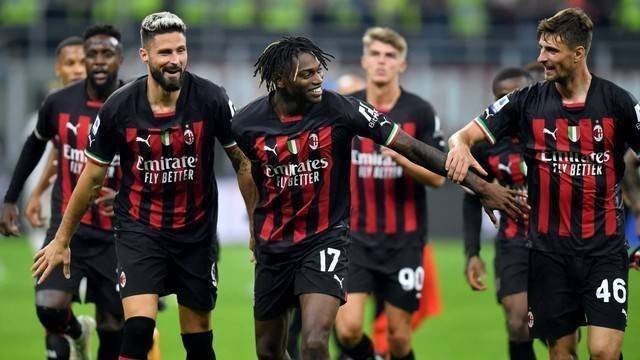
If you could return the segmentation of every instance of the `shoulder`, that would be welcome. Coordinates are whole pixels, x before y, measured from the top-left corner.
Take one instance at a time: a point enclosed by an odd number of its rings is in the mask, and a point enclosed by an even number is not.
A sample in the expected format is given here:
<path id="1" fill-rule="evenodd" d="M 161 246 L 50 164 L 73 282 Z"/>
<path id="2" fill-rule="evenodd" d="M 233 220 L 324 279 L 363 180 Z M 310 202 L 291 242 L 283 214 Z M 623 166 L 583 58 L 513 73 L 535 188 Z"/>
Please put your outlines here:
<path id="1" fill-rule="evenodd" d="M 255 119 L 263 119 L 267 114 L 270 105 L 268 100 L 269 96 L 265 95 L 256 99 L 250 103 L 239 109 L 233 117 L 231 123 L 232 132 L 237 133 L 241 131 L 245 125 Z"/>
<path id="2" fill-rule="evenodd" d="M 617 102 L 630 102 L 635 104 L 637 102 L 634 96 L 630 92 L 609 80 L 597 77 L 594 75 L 591 82 L 596 82 L 598 86 L 601 90 L 605 96 L 613 98 Z"/>
<path id="3" fill-rule="evenodd" d="M 363 90 L 359 90 L 352 93 L 346 94 L 346 96 L 350 96 L 358 99 L 365 100 L 366 98 L 366 89 L 361 89 Z"/>
<path id="4" fill-rule="evenodd" d="M 225 99 L 227 98 L 225 89 L 209 80 L 189 72 L 187 72 L 186 75 L 189 79 L 191 89 L 193 89 L 195 93 L 197 98 L 209 101 L 213 99 Z"/>
<path id="5" fill-rule="evenodd" d="M 61 88 L 51 91 L 45 98 L 43 104 L 51 105 L 60 102 L 67 102 L 71 99 L 79 99 L 84 98 L 85 81 L 78 81 Z"/>
<path id="6" fill-rule="evenodd" d="M 144 91 L 144 87 L 146 83 L 147 76 L 145 75 L 134 80 L 122 86 L 111 94 L 103 106 L 101 110 L 113 110 L 119 108 L 125 104 L 129 101 L 136 98 L 141 91 Z"/>

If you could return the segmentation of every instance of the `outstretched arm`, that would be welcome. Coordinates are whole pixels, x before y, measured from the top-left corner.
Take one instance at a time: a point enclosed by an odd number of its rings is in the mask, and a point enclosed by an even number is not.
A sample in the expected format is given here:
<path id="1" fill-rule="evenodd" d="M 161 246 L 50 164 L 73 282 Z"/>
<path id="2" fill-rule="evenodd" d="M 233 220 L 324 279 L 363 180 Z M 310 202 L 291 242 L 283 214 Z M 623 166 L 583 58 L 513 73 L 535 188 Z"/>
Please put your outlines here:
<path id="1" fill-rule="evenodd" d="M 88 161 L 83 170 L 74 189 L 60 225 L 54 239 L 45 247 L 36 253 L 34 263 L 31 269 L 34 277 L 39 278 L 37 283 L 41 283 L 53 270 L 57 266 L 62 263 L 64 266 L 63 270 L 65 277 L 70 278 L 70 255 L 69 246 L 72 236 L 75 232 L 80 222 L 90 205 L 100 192 L 107 170 L 106 166 L 96 164 L 92 161 Z"/>
<path id="2" fill-rule="evenodd" d="M 238 184 L 245 203 L 246 209 L 249 219 L 250 226 L 249 230 L 250 234 L 250 250 L 253 251 L 255 246 L 255 239 L 253 235 L 253 213 L 259 199 L 258 191 L 253 180 L 251 172 L 251 163 L 238 146 L 233 146 L 225 149 L 228 155 L 236 172 Z"/>
<path id="3" fill-rule="evenodd" d="M 8 189 L 5 196 L 2 212 L 0 219 L 0 232 L 4 235 L 11 235 L 16 236 L 20 235 L 17 223 L 18 215 L 18 208 L 16 204 L 24 185 L 29 176 L 38 163 L 46 147 L 47 140 L 41 139 L 33 132 L 27 139 L 22 149 L 19 159 L 17 163 Z"/>
<path id="4" fill-rule="evenodd" d="M 410 160 L 389 148 L 383 147 L 381 153 L 390 157 L 399 165 L 402 166 L 405 172 L 415 180 L 420 183 L 435 188 L 441 187 L 444 183 L 446 179 L 444 177 L 426 169 L 410 161 Z"/>
<path id="5" fill-rule="evenodd" d="M 514 218 L 524 215 L 523 211 L 528 211 L 528 206 L 522 203 L 515 197 L 519 195 L 516 191 L 506 189 L 498 184 L 488 183 L 479 176 L 472 172 L 467 172 L 461 180 L 461 184 L 473 190 L 480 198 L 489 215 L 495 224 L 497 219 L 491 210 L 501 210 L 506 212 L 510 216 Z M 444 153 L 438 150 L 433 147 L 419 141 L 409 135 L 405 132 L 399 129 L 394 141 L 390 146 L 394 150 L 399 152 L 413 162 L 425 168 L 443 176 L 446 174 L 445 165 L 447 157 Z M 477 168 L 482 169 L 482 168 L 476 160 Z M 471 155 L 469 150 L 469 156 L 473 159 Z M 483 169 L 482 174 L 486 175 Z"/>
<path id="6" fill-rule="evenodd" d="M 463 128 L 459 130 L 451 136 L 448 142 L 449 148 L 445 167 L 447 171 L 447 175 L 453 182 L 460 183 L 466 177 L 469 166 L 482 175 L 487 176 L 486 172 L 475 158 L 471 154 L 471 147 L 484 139 L 484 134 L 481 129 L 476 123 L 472 121 Z"/>

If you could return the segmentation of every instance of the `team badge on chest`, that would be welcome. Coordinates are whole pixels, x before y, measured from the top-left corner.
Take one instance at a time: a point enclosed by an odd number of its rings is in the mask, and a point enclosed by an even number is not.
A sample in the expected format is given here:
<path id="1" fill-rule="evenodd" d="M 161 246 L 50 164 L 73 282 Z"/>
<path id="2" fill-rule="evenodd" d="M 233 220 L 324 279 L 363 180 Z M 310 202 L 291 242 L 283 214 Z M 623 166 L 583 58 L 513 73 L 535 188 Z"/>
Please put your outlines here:
<path id="1" fill-rule="evenodd" d="M 318 147 L 319 143 L 319 139 L 317 134 L 313 133 L 309 135 L 309 146 L 311 150 L 316 150 Z"/>
<path id="2" fill-rule="evenodd" d="M 190 145 L 192 145 L 194 141 L 194 134 L 192 130 L 188 128 L 186 129 L 185 130 L 183 136 L 184 136 L 184 140 L 185 144 Z"/>

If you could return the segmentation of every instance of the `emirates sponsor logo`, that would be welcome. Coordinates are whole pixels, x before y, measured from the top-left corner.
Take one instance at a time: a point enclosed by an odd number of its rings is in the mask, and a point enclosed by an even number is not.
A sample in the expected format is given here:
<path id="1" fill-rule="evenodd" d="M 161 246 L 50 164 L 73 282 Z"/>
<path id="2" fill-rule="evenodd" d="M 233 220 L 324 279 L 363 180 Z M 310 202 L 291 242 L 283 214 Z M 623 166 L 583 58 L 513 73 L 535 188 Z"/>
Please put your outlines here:
<path id="1" fill-rule="evenodd" d="M 330 163 L 328 159 L 322 158 L 320 159 L 307 160 L 302 162 L 276 165 L 264 165 L 264 174 L 269 178 L 273 178 L 277 187 L 282 188 L 298 186 L 305 186 L 310 184 L 319 182 L 321 178 L 321 171 L 329 167 Z"/>
<path id="2" fill-rule="evenodd" d="M 67 161 L 68 165 L 69 172 L 70 172 L 76 175 L 80 175 L 85 165 L 87 160 L 85 155 L 84 150 L 78 149 L 68 144 L 63 144 L 62 149 L 62 157 L 64 161 Z M 107 177 L 111 178 L 115 176 L 115 168 L 119 166 L 120 162 L 119 155 L 115 155 L 111 163 L 108 168 L 107 173 Z"/>
<path id="3" fill-rule="evenodd" d="M 162 157 L 158 160 L 146 160 L 139 154 L 136 163 L 136 169 L 143 172 L 143 181 L 150 184 L 165 183 L 173 183 L 185 181 L 193 181 L 194 177 L 194 171 L 198 162 L 198 157 L 194 156 L 170 157 Z"/>
<path id="4" fill-rule="evenodd" d="M 603 168 L 611 159 L 611 152 L 608 150 L 604 152 L 594 152 L 586 154 L 575 152 L 544 151 L 537 154 L 537 159 L 542 162 L 550 164 L 554 173 L 561 174 L 568 174 L 571 176 L 599 176 L 603 175 Z"/>
<path id="5" fill-rule="evenodd" d="M 404 169 L 395 162 L 391 157 L 384 155 L 379 152 L 375 152 L 367 153 L 356 150 L 352 150 L 351 155 L 351 164 L 358 166 L 357 175 L 360 178 L 391 179 L 399 178 L 403 177 Z"/>

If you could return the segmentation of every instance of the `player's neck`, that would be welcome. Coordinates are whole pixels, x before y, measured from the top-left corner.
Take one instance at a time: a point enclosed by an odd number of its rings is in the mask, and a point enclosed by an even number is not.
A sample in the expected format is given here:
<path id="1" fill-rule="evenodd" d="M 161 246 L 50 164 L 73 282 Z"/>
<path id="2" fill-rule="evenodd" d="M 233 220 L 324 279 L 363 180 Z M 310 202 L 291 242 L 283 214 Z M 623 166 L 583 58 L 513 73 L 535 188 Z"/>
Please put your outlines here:
<path id="1" fill-rule="evenodd" d="M 87 80 L 85 87 L 87 95 L 90 100 L 103 102 L 117 89 L 120 81 L 116 79 L 110 86 L 102 91 L 98 91 L 95 87 L 91 86 L 90 82 Z"/>
<path id="2" fill-rule="evenodd" d="M 592 76 L 589 72 L 587 67 L 583 66 L 576 70 L 573 76 L 562 82 L 556 82 L 555 85 L 562 98 L 563 102 L 572 103 L 584 103 L 592 80 Z"/>
<path id="3" fill-rule="evenodd" d="M 299 101 L 287 95 L 280 91 L 276 91 L 273 95 L 270 100 L 272 106 L 275 112 L 280 118 L 299 115 L 302 115 L 309 104 L 307 101 Z"/>
<path id="4" fill-rule="evenodd" d="M 173 91 L 165 91 L 150 75 L 147 79 L 147 97 L 151 108 L 154 113 L 165 113 L 175 111 L 178 98 L 181 90 Z"/>
<path id="5" fill-rule="evenodd" d="M 376 84 L 370 81 L 368 81 L 366 89 L 366 100 L 375 107 L 379 109 L 391 109 L 397 102 L 401 94 L 401 89 L 398 81 L 393 81 L 383 85 Z"/>

